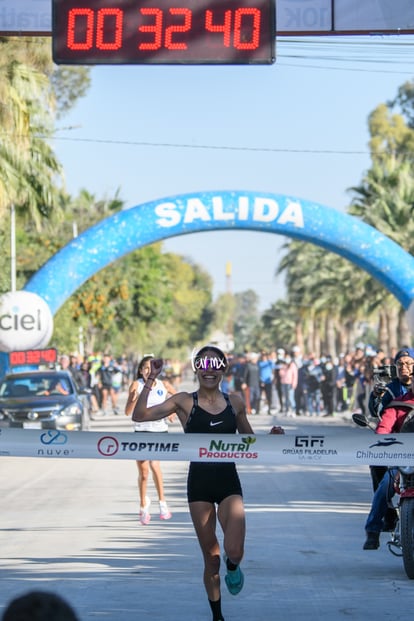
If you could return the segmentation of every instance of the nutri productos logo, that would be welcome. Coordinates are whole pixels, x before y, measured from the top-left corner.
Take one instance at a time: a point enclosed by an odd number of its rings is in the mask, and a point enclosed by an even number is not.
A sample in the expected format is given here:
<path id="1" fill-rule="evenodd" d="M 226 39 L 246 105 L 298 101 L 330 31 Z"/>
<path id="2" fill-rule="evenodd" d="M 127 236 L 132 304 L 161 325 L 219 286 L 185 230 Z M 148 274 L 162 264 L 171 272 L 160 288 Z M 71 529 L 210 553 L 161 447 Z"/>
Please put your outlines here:
<path id="1" fill-rule="evenodd" d="M 259 453 L 251 451 L 252 445 L 256 442 L 256 438 L 251 436 L 247 436 L 232 442 L 225 441 L 218 439 L 211 440 L 208 447 L 199 447 L 199 457 L 207 460 L 242 459 L 256 460 Z"/>
<path id="2" fill-rule="evenodd" d="M 17 351 L 23 351 L 29 349 L 40 349 L 48 344 L 53 332 L 53 317 L 49 307 L 45 300 L 36 294 L 24 291 L 7 292 L 0 297 L 0 351 L 6 352 Z"/>

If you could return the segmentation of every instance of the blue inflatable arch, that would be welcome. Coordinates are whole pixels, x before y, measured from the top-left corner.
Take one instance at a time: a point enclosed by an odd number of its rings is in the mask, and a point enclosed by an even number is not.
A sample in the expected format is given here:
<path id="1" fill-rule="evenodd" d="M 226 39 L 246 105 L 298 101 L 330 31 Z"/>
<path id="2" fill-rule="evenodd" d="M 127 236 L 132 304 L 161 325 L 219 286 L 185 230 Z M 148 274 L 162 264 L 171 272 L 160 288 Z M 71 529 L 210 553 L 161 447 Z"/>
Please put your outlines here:
<path id="1" fill-rule="evenodd" d="M 87 230 L 72 241 L 49 260 L 31 279 L 25 286 L 25 290 L 36 293 L 47 301 L 53 314 L 83 283 L 100 270 L 125 255 L 146 245 L 172 237 L 191 233 L 221 230 L 244 230 L 270 232 L 313 243 L 336 253 L 355 263 L 381 282 L 401 303 L 407 310 L 414 297 L 414 258 L 394 242 L 373 228 L 356 218 L 326 206 L 291 196 L 247 191 L 210 191 L 175 196 L 146 203 L 119 212 Z"/>

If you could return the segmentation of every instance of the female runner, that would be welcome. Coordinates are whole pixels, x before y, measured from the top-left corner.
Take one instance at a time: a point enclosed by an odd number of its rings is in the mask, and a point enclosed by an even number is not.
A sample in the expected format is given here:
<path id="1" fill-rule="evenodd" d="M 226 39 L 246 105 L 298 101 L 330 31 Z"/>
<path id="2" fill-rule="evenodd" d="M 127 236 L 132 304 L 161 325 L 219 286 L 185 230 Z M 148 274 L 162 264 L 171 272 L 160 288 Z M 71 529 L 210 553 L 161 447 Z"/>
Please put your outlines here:
<path id="1" fill-rule="evenodd" d="M 213 621 L 224 621 L 221 608 L 220 573 L 220 550 L 216 532 L 217 518 L 223 531 L 224 558 L 226 566 L 225 583 L 230 593 L 235 596 L 242 590 L 244 579 L 240 566 L 244 551 L 245 531 L 245 515 L 240 480 L 234 463 L 213 462 L 209 463 L 191 462 L 187 482 L 187 495 L 191 517 L 204 559 L 204 584 L 213 616 Z M 163 360 L 151 360 L 151 371 L 136 404 L 132 417 L 133 421 L 140 422 L 163 419 L 175 412 L 181 423 L 185 433 L 213 433 L 226 434 L 233 433 L 250 434 L 254 433 L 248 420 L 243 400 L 236 394 L 228 395 L 220 391 L 220 385 L 228 365 L 226 357 L 218 347 L 208 345 L 198 350 L 193 359 L 193 367 L 199 383 L 199 388 L 195 393 L 179 392 L 160 404 L 148 408 L 147 402 L 153 382 L 162 370 Z M 271 433 L 284 433 L 280 427 L 273 427 Z"/>
<path id="2" fill-rule="evenodd" d="M 138 476 L 138 487 L 140 499 L 140 519 L 142 525 L 148 525 L 151 519 L 150 508 L 151 501 L 147 494 L 147 487 L 150 469 L 157 492 L 159 503 L 160 519 L 164 520 L 168 520 L 172 517 L 164 496 L 164 490 L 163 477 L 160 462 L 157 460 L 137 460 Z M 143 357 L 138 366 L 137 373 L 137 379 L 133 381 L 129 388 L 128 398 L 125 407 L 125 413 L 128 417 L 131 415 L 139 395 L 145 386 L 151 371 L 150 361 L 155 357 L 152 355 L 147 355 Z M 162 402 L 167 398 L 168 394 L 174 394 L 177 392 L 168 382 L 157 379 L 152 384 L 149 402 L 151 406 Z M 168 432 L 168 427 L 167 420 L 163 420 L 151 421 L 143 423 L 134 423 L 135 432 Z M 173 416 L 167 418 L 172 422 Z"/>

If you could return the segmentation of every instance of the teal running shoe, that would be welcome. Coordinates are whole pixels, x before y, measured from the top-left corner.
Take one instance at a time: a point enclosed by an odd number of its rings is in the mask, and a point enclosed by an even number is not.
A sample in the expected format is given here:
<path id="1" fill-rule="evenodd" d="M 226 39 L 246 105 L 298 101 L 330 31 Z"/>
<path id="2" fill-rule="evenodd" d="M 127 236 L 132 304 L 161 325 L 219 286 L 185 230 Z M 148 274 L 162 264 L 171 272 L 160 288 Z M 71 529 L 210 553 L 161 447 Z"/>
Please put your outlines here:
<path id="1" fill-rule="evenodd" d="M 232 571 L 227 568 L 227 572 L 225 576 L 225 582 L 229 592 L 233 595 L 237 595 L 242 589 L 244 584 L 244 576 L 239 566 L 234 570 Z"/>

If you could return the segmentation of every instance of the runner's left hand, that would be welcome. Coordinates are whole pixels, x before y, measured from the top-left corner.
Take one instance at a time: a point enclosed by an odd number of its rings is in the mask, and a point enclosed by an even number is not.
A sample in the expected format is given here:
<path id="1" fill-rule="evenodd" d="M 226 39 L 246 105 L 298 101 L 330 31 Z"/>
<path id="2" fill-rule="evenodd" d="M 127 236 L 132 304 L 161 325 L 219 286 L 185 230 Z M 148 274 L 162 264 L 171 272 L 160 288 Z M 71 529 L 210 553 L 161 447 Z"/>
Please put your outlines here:
<path id="1" fill-rule="evenodd" d="M 163 359 L 151 359 L 150 363 L 151 367 L 151 370 L 150 375 L 153 377 L 157 377 L 160 373 L 163 367 L 164 362 Z"/>

